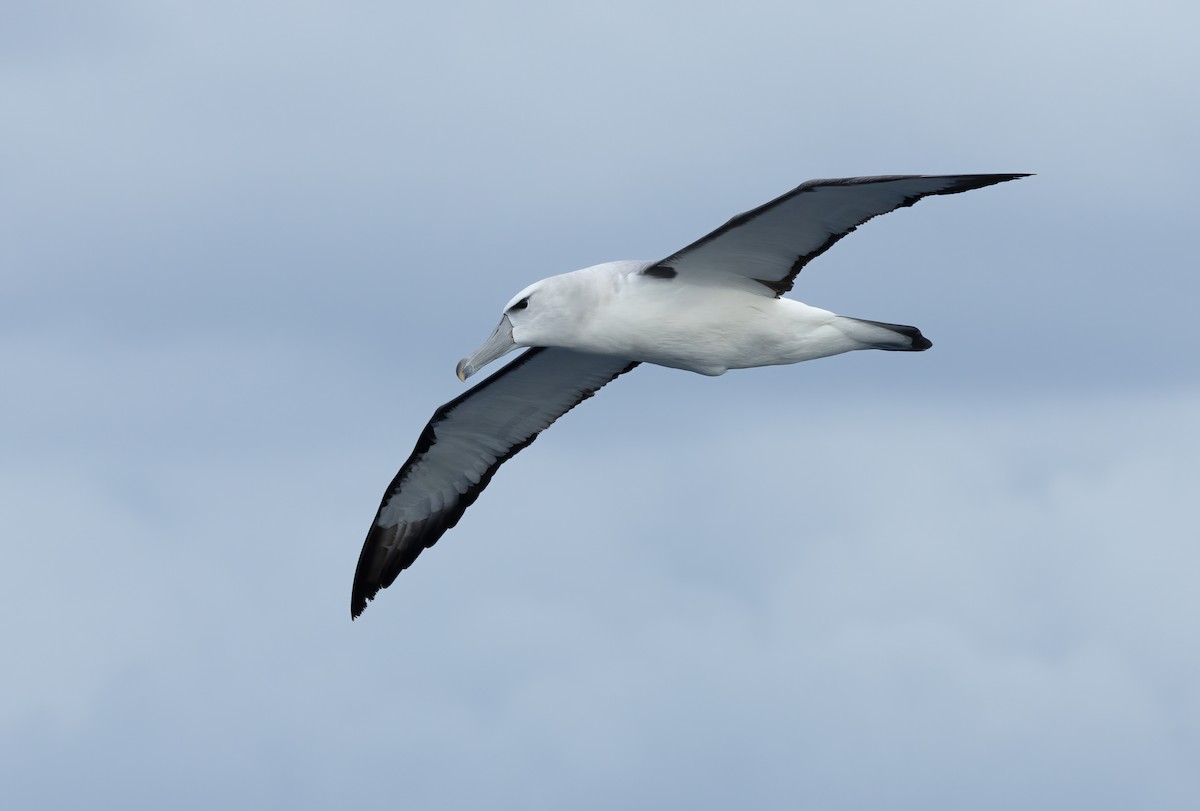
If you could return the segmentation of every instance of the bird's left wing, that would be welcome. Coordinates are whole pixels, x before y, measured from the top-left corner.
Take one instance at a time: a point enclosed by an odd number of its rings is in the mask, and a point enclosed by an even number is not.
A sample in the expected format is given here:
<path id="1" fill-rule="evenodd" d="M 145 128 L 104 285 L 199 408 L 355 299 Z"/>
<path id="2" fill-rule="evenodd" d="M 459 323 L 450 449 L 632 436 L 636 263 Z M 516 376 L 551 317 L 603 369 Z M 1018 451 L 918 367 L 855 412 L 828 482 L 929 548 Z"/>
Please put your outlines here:
<path id="1" fill-rule="evenodd" d="M 721 227 L 641 273 L 667 279 L 679 274 L 715 277 L 734 275 L 758 282 L 764 295 L 779 296 L 791 289 L 796 277 L 806 264 L 871 218 L 910 205 L 927 196 L 957 193 L 1027 176 L 1023 174 L 982 174 L 976 175 L 863 177 L 807 181 L 791 191 L 748 212 L 737 215 Z"/>
<path id="2" fill-rule="evenodd" d="M 352 617 L 358 617 L 372 598 L 456 523 L 484 489 L 501 464 L 527 446 L 553 422 L 616 377 L 638 365 L 630 360 L 557 348 L 532 348 L 461 396 L 439 408 L 422 433 L 413 452 L 389 486 L 362 548 L 352 590 Z"/>

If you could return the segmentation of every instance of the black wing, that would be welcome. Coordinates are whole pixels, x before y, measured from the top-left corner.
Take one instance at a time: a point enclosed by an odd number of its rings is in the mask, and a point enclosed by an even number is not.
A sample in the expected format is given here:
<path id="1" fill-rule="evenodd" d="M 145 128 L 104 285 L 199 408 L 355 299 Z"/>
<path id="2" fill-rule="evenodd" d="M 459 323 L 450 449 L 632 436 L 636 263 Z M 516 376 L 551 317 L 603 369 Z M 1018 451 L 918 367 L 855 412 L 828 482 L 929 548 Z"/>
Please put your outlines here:
<path id="1" fill-rule="evenodd" d="M 527 446 L 553 422 L 615 378 L 639 365 L 626 359 L 555 348 L 532 348 L 461 396 L 439 408 L 421 435 L 413 452 L 388 487 L 360 555 L 352 591 L 352 617 L 358 617 L 372 598 L 454 525 L 485 488 L 500 465 Z"/>
<path id="2" fill-rule="evenodd" d="M 731 219 L 725 225 L 642 272 L 670 278 L 670 268 L 679 274 L 742 276 L 764 285 L 763 293 L 779 296 L 788 291 L 805 265 L 871 218 L 913 204 L 926 196 L 958 193 L 1028 176 L 1024 174 L 989 174 L 983 175 L 866 177 L 807 181 L 788 193 Z"/>

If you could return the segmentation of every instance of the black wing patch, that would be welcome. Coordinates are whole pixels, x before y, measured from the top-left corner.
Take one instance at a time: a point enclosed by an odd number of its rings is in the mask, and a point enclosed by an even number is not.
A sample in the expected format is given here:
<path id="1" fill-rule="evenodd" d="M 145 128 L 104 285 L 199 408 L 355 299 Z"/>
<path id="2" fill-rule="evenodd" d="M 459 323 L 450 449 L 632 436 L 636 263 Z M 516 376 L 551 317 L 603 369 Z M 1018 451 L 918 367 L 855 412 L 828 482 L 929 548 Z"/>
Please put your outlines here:
<path id="1" fill-rule="evenodd" d="M 667 279 L 674 279 L 677 275 L 675 269 L 667 265 L 661 263 L 652 266 L 641 271 L 642 274 L 656 278 Z"/>

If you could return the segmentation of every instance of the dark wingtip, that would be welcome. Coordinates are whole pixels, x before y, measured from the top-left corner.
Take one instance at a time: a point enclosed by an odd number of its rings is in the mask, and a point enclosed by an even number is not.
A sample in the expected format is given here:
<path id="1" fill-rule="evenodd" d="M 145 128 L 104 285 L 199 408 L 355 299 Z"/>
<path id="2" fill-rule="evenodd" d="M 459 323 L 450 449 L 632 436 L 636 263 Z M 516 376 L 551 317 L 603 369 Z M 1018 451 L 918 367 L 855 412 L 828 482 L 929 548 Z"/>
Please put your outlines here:
<path id="1" fill-rule="evenodd" d="M 380 578 L 371 576 L 372 565 L 379 552 L 379 528 L 372 524 L 363 546 L 356 569 L 352 587 L 351 604 L 351 617 L 354 621 L 364 612 L 368 604 L 385 585 Z"/>
<path id="2" fill-rule="evenodd" d="M 366 590 L 356 577 L 352 591 L 351 604 L 351 617 L 352 621 L 357 619 L 365 610 L 370 600 L 377 594 L 378 590 L 370 594 L 366 594 Z"/>
<path id="3" fill-rule="evenodd" d="M 1032 173 L 1002 173 L 1004 174 L 961 175 L 955 184 L 933 194 L 951 194 L 974 190 L 1001 183 L 1032 176 Z"/>
<path id="4" fill-rule="evenodd" d="M 358 619 L 368 606 L 385 586 L 382 582 L 376 581 L 369 585 L 356 578 L 352 589 L 351 606 L 351 621 Z"/>

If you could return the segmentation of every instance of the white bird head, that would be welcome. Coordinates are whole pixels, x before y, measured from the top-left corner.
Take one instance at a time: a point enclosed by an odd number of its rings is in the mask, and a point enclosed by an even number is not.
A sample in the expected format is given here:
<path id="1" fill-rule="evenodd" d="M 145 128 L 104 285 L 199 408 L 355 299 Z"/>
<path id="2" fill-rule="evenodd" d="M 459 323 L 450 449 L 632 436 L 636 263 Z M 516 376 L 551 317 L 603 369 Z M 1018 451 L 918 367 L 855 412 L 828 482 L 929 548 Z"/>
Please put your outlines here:
<path id="1" fill-rule="evenodd" d="M 588 311 L 597 298 L 589 295 L 579 295 L 579 289 L 590 281 L 589 274 L 577 271 L 544 279 L 532 284 L 514 296 L 506 306 L 499 324 L 482 346 L 459 362 L 456 371 L 459 379 L 464 381 L 487 364 L 520 347 L 568 346 L 579 335 L 580 327 L 588 318 Z"/>

